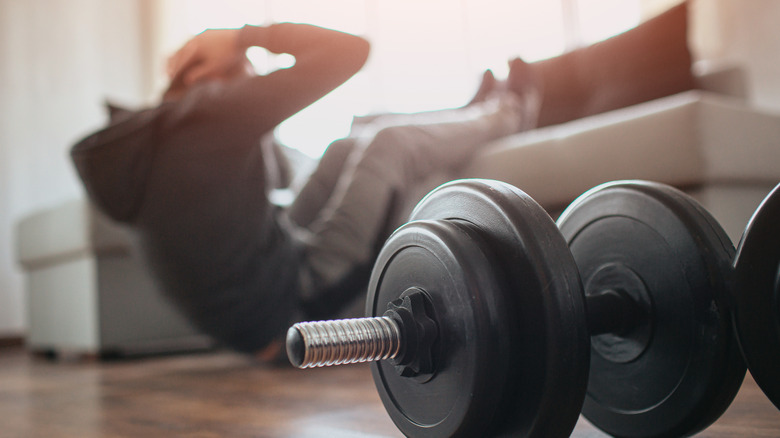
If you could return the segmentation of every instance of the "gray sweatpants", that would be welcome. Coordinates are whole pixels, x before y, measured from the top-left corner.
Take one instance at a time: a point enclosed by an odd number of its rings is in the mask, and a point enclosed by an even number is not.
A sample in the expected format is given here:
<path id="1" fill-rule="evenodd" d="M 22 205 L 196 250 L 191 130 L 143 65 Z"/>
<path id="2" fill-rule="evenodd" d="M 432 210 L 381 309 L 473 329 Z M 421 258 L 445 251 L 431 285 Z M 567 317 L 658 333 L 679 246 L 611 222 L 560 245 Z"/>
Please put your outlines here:
<path id="1" fill-rule="evenodd" d="M 348 275 L 355 266 L 364 266 L 372 260 L 395 199 L 403 196 L 430 174 L 453 170 L 465 164 L 475 151 L 491 140 L 519 131 L 524 127 L 522 103 L 512 95 L 459 109 L 405 116 L 399 115 L 380 117 L 367 125 L 360 127 L 349 137 L 333 143 L 289 210 L 290 219 L 309 230 L 305 248 L 302 297 L 304 301 L 327 299 L 319 295 Z"/>

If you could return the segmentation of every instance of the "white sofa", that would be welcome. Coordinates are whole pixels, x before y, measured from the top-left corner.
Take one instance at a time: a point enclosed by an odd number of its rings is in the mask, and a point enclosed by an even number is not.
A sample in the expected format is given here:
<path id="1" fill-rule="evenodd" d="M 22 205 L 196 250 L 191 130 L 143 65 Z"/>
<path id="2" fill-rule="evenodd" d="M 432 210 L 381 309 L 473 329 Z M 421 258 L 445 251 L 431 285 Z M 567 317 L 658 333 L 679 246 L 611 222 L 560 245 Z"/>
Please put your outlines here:
<path id="1" fill-rule="evenodd" d="M 33 352 L 60 355 L 129 355 L 189 351 L 211 348 L 213 341 L 193 328 L 161 295 L 132 244 L 130 233 L 101 214 L 86 199 L 73 199 L 56 207 L 35 213 L 23 219 L 17 226 L 17 257 L 25 272 L 28 319 L 26 346 Z"/>

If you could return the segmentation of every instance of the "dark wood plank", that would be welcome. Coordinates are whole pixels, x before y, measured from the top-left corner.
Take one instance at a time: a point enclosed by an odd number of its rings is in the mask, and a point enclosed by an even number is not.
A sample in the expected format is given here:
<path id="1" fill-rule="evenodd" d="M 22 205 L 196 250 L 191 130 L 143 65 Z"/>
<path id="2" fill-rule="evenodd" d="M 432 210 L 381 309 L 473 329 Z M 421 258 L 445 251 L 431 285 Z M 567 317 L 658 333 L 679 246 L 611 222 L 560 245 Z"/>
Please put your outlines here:
<path id="1" fill-rule="evenodd" d="M 145 436 L 188 437 L 301 437 L 305 438 L 364 437 L 397 437 L 401 436 L 385 412 L 377 395 L 367 366 L 361 365 L 304 371 L 283 367 L 268 367 L 231 353 L 216 353 L 105 362 L 79 360 L 52 362 L 31 356 L 20 349 L 4 349 L 0 354 L 0 417 L 3 421 L 0 435 L 12 437 L 136 437 Z M 780 414 L 763 395 L 749 377 L 735 403 L 719 421 L 699 436 L 712 438 L 731 437 L 780 437 Z M 606 437 L 581 419 L 573 437 Z"/>

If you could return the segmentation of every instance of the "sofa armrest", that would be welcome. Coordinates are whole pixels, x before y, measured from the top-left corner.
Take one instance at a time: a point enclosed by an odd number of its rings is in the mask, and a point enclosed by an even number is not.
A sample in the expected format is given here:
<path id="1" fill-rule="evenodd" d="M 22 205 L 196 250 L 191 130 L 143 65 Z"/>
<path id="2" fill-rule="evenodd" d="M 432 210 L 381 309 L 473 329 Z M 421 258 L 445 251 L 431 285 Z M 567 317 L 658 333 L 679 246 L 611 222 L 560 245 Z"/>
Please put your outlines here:
<path id="1" fill-rule="evenodd" d="M 739 100 L 725 98 L 714 94 L 704 94 L 700 102 L 697 114 L 697 125 L 701 155 L 704 162 L 703 183 L 736 183 L 766 185 L 775 185 L 780 179 L 780 112 L 752 107 Z"/>
<path id="2" fill-rule="evenodd" d="M 733 65 L 719 65 L 711 62 L 703 61 L 699 61 L 693 65 L 696 83 L 698 89 L 745 100 L 749 99 L 748 83 L 746 73 L 743 68 Z"/>
<path id="3" fill-rule="evenodd" d="M 30 214 L 19 221 L 16 226 L 16 253 L 19 263 L 27 269 L 40 266 L 48 265 L 90 253 L 113 254 L 125 254 L 130 252 L 131 234 L 123 227 L 99 212 L 87 198 L 77 198 L 65 202 L 59 205 Z"/>

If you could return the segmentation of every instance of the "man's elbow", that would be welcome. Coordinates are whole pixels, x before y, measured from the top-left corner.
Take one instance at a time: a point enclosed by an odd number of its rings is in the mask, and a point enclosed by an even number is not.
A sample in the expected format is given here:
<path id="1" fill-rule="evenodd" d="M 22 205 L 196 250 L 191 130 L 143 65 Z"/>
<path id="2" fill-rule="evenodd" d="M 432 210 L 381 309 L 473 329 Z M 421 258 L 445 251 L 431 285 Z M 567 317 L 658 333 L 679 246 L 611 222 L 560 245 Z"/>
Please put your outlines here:
<path id="1" fill-rule="evenodd" d="M 355 64 L 356 70 L 360 70 L 367 61 L 370 53 L 371 47 L 370 43 L 367 39 L 357 36 L 356 36 L 354 40 L 354 44 L 350 47 L 349 51 L 349 55 L 352 60 Z"/>

